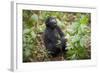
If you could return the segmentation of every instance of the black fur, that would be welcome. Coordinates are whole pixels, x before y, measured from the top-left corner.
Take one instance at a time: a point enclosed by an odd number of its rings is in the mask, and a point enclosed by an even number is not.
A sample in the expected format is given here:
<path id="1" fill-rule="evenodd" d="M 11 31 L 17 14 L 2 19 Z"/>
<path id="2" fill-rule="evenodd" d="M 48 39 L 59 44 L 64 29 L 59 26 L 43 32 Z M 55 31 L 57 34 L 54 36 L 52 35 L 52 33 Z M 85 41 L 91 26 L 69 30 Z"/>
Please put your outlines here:
<path id="1" fill-rule="evenodd" d="M 46 26 L 46 28 L 44 34 L 44 42 L 45 46 L 51 56 L 52 55 L 54 57 L 55 57 L 61 53 L 64 53 L 65 52 L 66 44 L 66 39 L 64 38 L 64 34 L 61 30 L 59 26 L 57 24 L 56 18 L 52 17 L 48 17 L 45 22 Z"/>

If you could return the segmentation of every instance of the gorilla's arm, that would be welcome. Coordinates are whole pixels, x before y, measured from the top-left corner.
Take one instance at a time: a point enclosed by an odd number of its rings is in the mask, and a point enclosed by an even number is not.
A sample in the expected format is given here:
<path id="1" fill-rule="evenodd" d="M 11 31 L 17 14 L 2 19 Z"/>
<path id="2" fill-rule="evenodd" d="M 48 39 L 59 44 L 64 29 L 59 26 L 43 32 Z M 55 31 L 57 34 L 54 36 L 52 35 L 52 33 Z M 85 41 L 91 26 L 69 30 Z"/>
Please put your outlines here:
<path id="1" fill-rule="evenodd" d="M 66 45 L 67 39 L 66 39 L 64 34 L 59 26 L 56 27 L 56 28 L 59 33 L 59 34 L 61 38 L 61 43 L 62 49 L 65 49 Z"/>
<path id="2" fill-rule="evenodd" d="M 59 33 L 61 38 L 64 37 L 64 34 L 59 26 L 56 26 L 56 28 L 58 32 Z"/>

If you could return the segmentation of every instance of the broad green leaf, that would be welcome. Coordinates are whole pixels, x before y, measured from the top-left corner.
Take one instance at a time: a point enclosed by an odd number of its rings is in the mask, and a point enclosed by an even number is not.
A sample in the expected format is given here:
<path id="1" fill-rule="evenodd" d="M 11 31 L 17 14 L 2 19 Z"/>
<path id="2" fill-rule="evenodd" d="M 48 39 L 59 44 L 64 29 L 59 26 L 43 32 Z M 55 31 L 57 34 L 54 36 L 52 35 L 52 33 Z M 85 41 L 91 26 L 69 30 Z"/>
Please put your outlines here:
<path id="1" fill-rule="evenodd" d="M 23 33 L 25 34 L 30 32 L 30 29 L 24 29 Z"/>
<path id="2" fill-rule="evenodd" d="M 31 17 L 31 19 L 33 22 L 37 22 L 38 20 L 38 15 L 37 14 L 33 14 Z"/>
<path id="3" fill-rule="evenodd" d="M 85 25 L 87 25 L 89 21 L 89 20 L 88 16 L 84 15 L 82 15 L 80 19 L 80 24 Z"/>
<path id="4" fill-rule="evenodd" d="M 24 52 L 24 53 L 27 58 L 30 54 L 30 50 L 28 49 L 27 48 Z"/>
<path id="5" fill-rule="evenodd" d="M 36 35 L 34 31 L 32 31 L 31 34 L 33 38 L 36 38 Z"/>
<path id="6" fill-rule="evenodd" d="M 80 40 L 80 39 L 79 35 L 74 35 L 71 39 L 72 42 L 74 43 Z"/>

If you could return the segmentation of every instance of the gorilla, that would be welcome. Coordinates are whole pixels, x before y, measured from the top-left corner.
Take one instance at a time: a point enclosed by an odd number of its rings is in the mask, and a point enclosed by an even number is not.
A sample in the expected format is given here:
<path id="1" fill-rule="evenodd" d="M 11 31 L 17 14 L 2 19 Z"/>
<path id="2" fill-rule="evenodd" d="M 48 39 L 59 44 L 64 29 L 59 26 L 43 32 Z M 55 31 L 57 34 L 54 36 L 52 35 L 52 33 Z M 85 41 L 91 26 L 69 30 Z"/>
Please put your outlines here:
<path id="1" fill-rule="evenodd" d="M 44 36 L 43 41 L 44 39 L 44 44 L 47 50 L 48 50 L 48 55 L 49 53 L 52 57 L 56 57 L 60 54 L 64 54 L 66 50 L 65 51 L 66 45 L 66 41 L 67 41 L 64 36 L 64 34 L 61 29 L 57 24 L 57 21 L 55 17 L 48 17 L 45 22 L 46 28 L 44 32 Z"/>

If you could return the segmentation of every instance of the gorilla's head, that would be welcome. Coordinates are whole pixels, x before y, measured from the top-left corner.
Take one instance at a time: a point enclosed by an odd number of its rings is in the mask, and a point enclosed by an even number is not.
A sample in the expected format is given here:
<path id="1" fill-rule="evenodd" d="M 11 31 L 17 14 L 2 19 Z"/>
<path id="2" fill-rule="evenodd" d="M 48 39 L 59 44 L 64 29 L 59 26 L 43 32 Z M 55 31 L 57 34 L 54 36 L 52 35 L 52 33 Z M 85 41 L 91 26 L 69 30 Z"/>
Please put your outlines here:
<path id="1" fill-rule="evenodd" d="M 57 26 L 57 21 L 55 17 L 48 17 L 45 22 L 46 26 L 47 27 L 53 29 Z"/>

